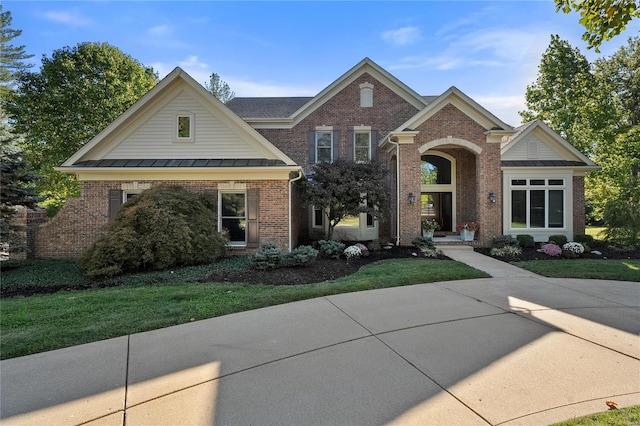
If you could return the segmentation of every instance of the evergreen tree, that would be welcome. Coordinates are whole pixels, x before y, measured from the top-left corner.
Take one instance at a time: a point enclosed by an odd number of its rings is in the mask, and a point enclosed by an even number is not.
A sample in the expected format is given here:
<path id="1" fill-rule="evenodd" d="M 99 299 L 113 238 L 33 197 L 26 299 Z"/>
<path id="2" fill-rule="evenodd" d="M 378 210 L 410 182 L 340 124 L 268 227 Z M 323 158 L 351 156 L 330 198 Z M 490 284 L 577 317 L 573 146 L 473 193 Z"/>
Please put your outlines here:
<path id="1" fill-rule="evenodd" d="M 32 55 L 27 55 L 23 46 L 14 46 L 9 42 L 21 35 L 22 31 L 11 28 L 12 19 L 10 11 L 3 11 L 3 7 L 0 3 L 0 99 L 4 100 L 11 92 L 11 87 L 16 75 L 20 72 L 27 70 L 31 66 L 23 61 L 34 56 Z"/>

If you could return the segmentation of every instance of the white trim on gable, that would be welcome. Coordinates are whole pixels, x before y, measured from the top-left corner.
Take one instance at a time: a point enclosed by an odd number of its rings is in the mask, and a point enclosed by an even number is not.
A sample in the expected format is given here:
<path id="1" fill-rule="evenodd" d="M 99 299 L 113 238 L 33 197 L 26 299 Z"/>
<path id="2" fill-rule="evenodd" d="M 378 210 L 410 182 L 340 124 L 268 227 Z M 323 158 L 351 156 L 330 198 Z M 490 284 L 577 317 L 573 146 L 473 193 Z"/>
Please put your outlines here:
<path id="1" fill-rule="evenodd" d="M 487 130 L 498 128 L 511 131 L 512 127 L 501 120 L 454 86 L 450 88 L 407 121 L 397 128 L 398 130 L 407 129 L 414 129 L 424 122 L 447 105 L 450 104 L 456 107 Z"/>
<path id="2" fill-rule="evenodd" d="M 279 128 L 292 128 L 337 94 L 340 91 L 350 84 L 362 75 L 366 73 L 370 75 L 393 91 L 410 104 L 419 110 L 425 107 L 427 103 L 423 97 L 374 62 L 370 58 L 365 58 L 324 89 L 292 114 L 290 117 L 285 119 L 281 118 L 272 119 L 266 118 L 246 118 L 244 119 L 256 129 Z"/>
<path id="3" fill-rule="evenodd" d="M 117 140 L 121 141 L 124 134 L 130 133 L 146 121 L 145 116 L 150 116 L 169 101 L 167 97 L 172 98 L 183 91 L 187 92 L 210 112 L 223 122 L 232 131 L 248 142 L 254 144 L 256 151 L 265 154 L 267 158 L 281 160 L 287 165 L 296 165 L 296 163 L 233 112 L 184 71 L 178 67 L 166 77 L 119 117 L 63 163 L 59 170 L 66 171 L 72 169 L 74 164 L 80 161 L 90 159 L 99 159 L 113 148 L 112 144 Z M 150 152 L 149 158 L 153 158 L 153 152 Z"/>
<path id="4" fill-rule="evenodd" d="M 501 155 L 502 159 L 510 159 L 527 160 L 526 155 L 522 158 L 509 158 L 508 153 L 521 143 L 524 143 L 529 137 L 535 133 L 535 136 L 550 149 L 554 150 L 558 155 L 559 159 L 578 161 L 584 162 L 586 166 L 594 168 L 598 167 L 595 163 L 559 135 L 540 120 L 536 120 L 526 124 L 516 133 L 507 139 L 507 143 L 502 146 L 501 151 Z"/>

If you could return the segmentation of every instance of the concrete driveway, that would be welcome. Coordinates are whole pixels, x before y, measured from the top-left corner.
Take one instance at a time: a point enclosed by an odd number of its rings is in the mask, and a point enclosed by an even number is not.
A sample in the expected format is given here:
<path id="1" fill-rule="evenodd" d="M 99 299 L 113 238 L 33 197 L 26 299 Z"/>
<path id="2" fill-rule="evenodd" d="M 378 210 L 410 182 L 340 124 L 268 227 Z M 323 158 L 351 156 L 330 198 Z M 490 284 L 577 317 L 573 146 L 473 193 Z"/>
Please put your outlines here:
<path id="1" fill-rule="evenodd" d="M 604 402 L 612 400 L 622 407 L 640 403 L 640 284 L 629 282 L 543 278 L 526 272 L 515 276 L 427 284 L 338 295 L 266 308 L 0 362 L 0 416 L 3 426 L 19 424 L 166 425 L 210 424 L 221 425 L 367 425 L 380 424 L 461 425 L 545 424 L 608 409 Z"/>

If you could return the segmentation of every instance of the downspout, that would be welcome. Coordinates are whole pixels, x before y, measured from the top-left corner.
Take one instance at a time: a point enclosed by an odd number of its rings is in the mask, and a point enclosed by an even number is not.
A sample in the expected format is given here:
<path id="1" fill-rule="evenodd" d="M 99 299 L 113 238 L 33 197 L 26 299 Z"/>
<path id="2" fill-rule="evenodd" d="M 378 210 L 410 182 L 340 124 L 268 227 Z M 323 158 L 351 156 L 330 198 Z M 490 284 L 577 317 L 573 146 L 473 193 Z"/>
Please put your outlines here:
<path id="1" fill-rule="evenodd" d="M 400 241 L 400 158 L 399 145 L 397 136 L 392 136 L 388 139 L 391 144 L 395 145 L 397 158 L 396 163 L 396 240 L 395 245 L 398 246 Z"/>
<path id="2" fill-rule="evenodd" d="M 288 218 L 288 226 L 289 244 L 288 251 L 291 251 L 293 249 L 292 244 L 292 190 L 293 182 L 300 180 L 303 176 L 302 170 L 298 170 L 298 176 L 289 180 L 288 213 L 289 211 Z"/>

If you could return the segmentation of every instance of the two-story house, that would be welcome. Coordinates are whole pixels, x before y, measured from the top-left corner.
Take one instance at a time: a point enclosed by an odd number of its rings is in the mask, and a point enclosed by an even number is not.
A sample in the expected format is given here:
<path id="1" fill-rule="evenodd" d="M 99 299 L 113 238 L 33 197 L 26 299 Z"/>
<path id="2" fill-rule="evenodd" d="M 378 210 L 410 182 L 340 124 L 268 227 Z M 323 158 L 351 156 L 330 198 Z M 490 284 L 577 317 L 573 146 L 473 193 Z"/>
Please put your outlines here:
<path id="1" fill-rule="evenodd" d="M 383 162 L 390 171 L 389 188 L 392 210 L 386 219 L 378 221 L 367 215 L 351 218 L 336 230 L 336 237 L 364 241 L 383 239 L 407 246 L 420 232 L 420 220 L 434 217 L 446 232 L 455 233 L 457 223 L 473 221 L 480 225 L 474 245 L 488 245 L 493 237 L 504 234 L 530 234 L 539 242 L 555 234 L 573 235 L 584 232 L 584 175 L 598 167 L 539 120 L 513 129 L 455 87 L 438 96 L 422 96 L 366 57 L 314 97 L 258 98 L 236 98 L 224 105 L 178 67 L 130 108 L 58 168 L 76 175 L 82 186 L 81 197 L 70 199 L 56 217 L 40 229 L 35 240 L 37 257 L 76 257 L 93 243 L 103 228 L 127 199 L 152 186 L 164 183 L 176 183 L 191 189 L 206 191 L 217 204 L 218 228 L 229 232 L 231 246 L 252 249 L 267 240 L 289 250 L 310 236 L 319 235 L 326 225 L 321 210 L 303 204 L 297 182 L 307 178 L 313 163 L 338 159 Z"/>

